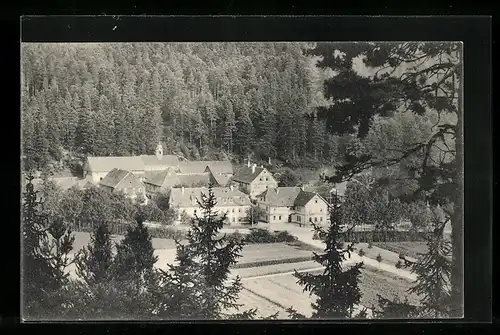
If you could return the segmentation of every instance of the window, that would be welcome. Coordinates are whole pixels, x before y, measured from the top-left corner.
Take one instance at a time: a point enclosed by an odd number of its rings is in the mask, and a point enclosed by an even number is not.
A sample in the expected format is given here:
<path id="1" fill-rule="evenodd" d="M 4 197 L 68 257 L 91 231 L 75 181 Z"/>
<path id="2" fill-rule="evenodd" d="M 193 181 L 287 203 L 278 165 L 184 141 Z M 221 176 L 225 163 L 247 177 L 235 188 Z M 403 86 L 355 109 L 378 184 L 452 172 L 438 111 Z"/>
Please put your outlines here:
<path id="1" fill-rule="evenodd" d="M 323 217 L 320 217 L 320 219 L 321 223 L 323 220 L 322 221 Z"/>
<path id="2" fill-rule="evenodd" d="M 273 216 L 273 220 L 276 220 L 276 216 Z"/>
<path id="3" fill-rule="evenodd" d="M 236 212 L 235 211 L 234 207 L 232 210 L 232 213 Z"/>
<path id="4" fill-rule="evenodd" d="M 197 213 L 197 209 L 193 209 L 195 210 L 193 211 L 196 216 Z"/>
<path id="5" fill-rule="evenodd" d="M 317 217 L 314 217 L 314 222 L 317 222 Z"/>
<path id="6" fill-rule="evenodd" d="M 101 180 L 104 178 L 100 177 L 100 181 Z"/>
<path id="7" fill-rule="evenodd" d="M 241 222 L 242 220 L 242 218 L 240 216 L 238 219 L 238 222 Z"/>
<path id="8" fill-rule="evenodd" d="M 321 208 L 320 211 L 321 213 L 323 210 L 323 208 Z"/>
<path id="9" fill-rule="evenodd" d="M 239 212 L 241 213 L 241 208 L 239 208 L 238 211 Z"/>
<path id="10" fill-rule="evenodd" d="M 268 181 L 268 178 L 266 176 L 265 180 Z"/>
<path id="11" fill-rule="evenodd" d="M 260 179 L 261 182 L 262 180 L 262 178 L 258 178 Z"/>
<path id="12" fill-rule="evenodd" d="M 315 201 L 316 205 L 318 202 L 317 198 Z"/>
<path id="13" fill-rule="evenodd" d="M 281 216 L 279 216 L 278 219 L 281 220 Z"/>
<path id="14" fill-rule="evenodd" d="M 297 215 L 297 221 L 300 222 L 301 220 L 299 215 Z"/>
<path id="15" fill-rule="evenodd" d="M 235 217 L 232 217 L 232 221 L 235 222 Z"/>
<path id="16" fill-rule="evenodd" d="M 267 215 L 265 216 L 266 222 L 268 220 L 268 216 Z"/>
<path id="17" fill-rule="evenodd" d="M 268 185 L 266 185 L 266 189 L 268 189 Z"/>

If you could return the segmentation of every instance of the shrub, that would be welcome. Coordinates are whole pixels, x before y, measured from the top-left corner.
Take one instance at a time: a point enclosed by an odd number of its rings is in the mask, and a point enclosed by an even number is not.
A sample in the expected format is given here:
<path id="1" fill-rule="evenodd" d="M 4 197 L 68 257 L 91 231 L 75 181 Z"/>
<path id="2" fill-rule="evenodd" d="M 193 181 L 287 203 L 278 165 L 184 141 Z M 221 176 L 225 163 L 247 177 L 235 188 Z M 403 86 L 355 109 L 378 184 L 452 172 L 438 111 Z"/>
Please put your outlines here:
<path id="1" fill-rule="evenodd" d="M 225 235 L 227 236 L 229 241 L 234 241 L 238 242 L 245 241 L 245 236 L 242 234 L 238 232 L 240 231 L 236 231 L 233 233 Z"/>
<path id="2" fill-rule="evenodd" d="M 379 254 L 381 253 L 379 253 L 376 258 L 377 262 L 380 264 L 382 260 L 382 256 Z"/>
<path id="3" fill-rule="evenodd" d="M 401 260 L 398 260 L 398 261 L 395 265 L 396 268 L 399 269 L 402 267 L 402 263 Z"/>
<path id="4" fill-rule="evenodd" d="M 245 243 L 251 243 L 249 244 L 260 243 L 273 243 L 288 242 L 292 242 L 297 241 L 297 237 L 293 236 L 293 235 L 286 231 L 282 231 L 275 233 L 269 231 L 265 229 L 258 228 L 256 229 L 250 229 L 250 233 L 246 235 L 245 239 Z"/>
<path id="5" fill-rule="evenodd" d="M 358 251 L 358 255 L 361 257 L 363 257 L 365 254 L 364 250 L 362 248 Z"/>
<path id="6" fill-rule="evenodd" d="M 268 230 L 262 229 L 252 229 L 248 235 L 246 236 L 245 241 L 248 243 L 274 243 L 276 240 L 272 233 L 271 234 Z"/>
<path id="7" fill-rule="evenodd" d="M 373 246 L 371 242 L 368 242 L 368 247 L 370 250 Z"/>
<path id="8" fill-rule="evenodd" d="M 297 240 L 297 237 L 291 234 L 287 231 L 280 231 L 276 236 L 277 242 L 293 242 Z"/>

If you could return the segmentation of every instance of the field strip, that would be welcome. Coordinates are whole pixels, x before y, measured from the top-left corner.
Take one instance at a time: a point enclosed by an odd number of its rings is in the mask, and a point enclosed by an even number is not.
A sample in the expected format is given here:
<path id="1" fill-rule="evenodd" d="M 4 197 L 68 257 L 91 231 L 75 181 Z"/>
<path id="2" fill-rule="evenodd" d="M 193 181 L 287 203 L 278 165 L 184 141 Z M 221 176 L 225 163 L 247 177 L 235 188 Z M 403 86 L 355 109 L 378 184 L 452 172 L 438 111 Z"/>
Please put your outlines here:
<path id="1" fill-rule="evenodd" d="M 276 306 L 285 310 L 288 308 L 271 299 L 263 295 L 259 294 L 252 290 L 246 287 L 243 287 L 243 290 L 245 290 L 258 297 L 265 300 L 270 303 Z"/>

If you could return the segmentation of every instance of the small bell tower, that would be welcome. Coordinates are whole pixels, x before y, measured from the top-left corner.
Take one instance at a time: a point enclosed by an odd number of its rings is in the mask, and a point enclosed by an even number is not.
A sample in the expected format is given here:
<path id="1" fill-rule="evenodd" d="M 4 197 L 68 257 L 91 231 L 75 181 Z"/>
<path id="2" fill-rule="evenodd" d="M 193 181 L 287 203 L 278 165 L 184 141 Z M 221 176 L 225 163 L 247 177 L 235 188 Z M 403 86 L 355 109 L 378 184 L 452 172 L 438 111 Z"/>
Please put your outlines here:
<path id="1" fill-rule="evenodd" d="M 156 153 L 155 153 L 157 158 L 160 160 L 163 156 L 163 148 L 160 142 L 159 142 L 156 148 Z"/>

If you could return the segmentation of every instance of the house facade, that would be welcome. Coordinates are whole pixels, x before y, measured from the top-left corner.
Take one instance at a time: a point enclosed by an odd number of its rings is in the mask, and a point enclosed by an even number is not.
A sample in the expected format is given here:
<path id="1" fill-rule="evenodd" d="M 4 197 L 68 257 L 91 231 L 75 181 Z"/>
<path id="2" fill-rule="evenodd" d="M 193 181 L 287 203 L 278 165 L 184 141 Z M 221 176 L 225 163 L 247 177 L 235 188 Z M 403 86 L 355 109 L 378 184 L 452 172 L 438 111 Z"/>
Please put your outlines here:
<path id="1" fill-rule="evenodd" d="M 155 155 L 125 156 L 123 157 L 88 157 L 83 167 L 84 173 L 84 178 L 94 183 L 98 183 L 110 172 L 115 168 L 126 171 L 130 171 L 142 181 L 148 183 L 148 189 L 156 189 L 159 187 L 170 187 L 184 183 L 188 185 L 202 181 L 208 184 L 211 172 L 220 179 L 218 185 L 225 179 L 230 178 L 233 174 L 233 168 L 230 161 L 187 161 L 179 162 L 178 156 L 172 155 L 164 155 L 162 145 L 158 144 Z M 173 172 L 181 179 L 178 184 Z"/>
<path id="2" fill-rule="evenodd" d="M 304 191 L 301 187 L 279 187 L 281 188 L 268 189 L 257 197 L 257 204 L 265 213 L 261 219 L 269 224 L 278 223 L 295 223 L 307 225 L 312 223 L 321 224 L 326 224 L 328 220 L 329 214 L 328 210 L 329 206 L 327 201 L 317 193 Z"/>
<path id="3" fill-rule="evenodd" d="M 115 168 L 106 175 L 99 183 L 99 187 L 107 190 L 111 192 L 123 192 L 125 195 L 133 200 L 143 200 L 147 202 L 145 185 L 141 182 L 139 178 L 131 172 Z M 142 197 L 142 199 L 137 198 Z"/>
<path id="4" fill-rule="evenodd" d="M 232 187 L 215 187 L 212 188 L 214 195 L 217 199 L 217 203 L 215 207 L 215 211 L 227 214 L 227 220 L 226 224 L 235 224 L 244 222 L 251 205 L 250 197 L 242 192 Z M 192 218 L 196 215 L 201 215 L 200 209 L 198 203 L 202 194 L 208 194 L 208 188 L 172 188 L 171 191 L 169 201 L 170 206 L 178 211 L 178 224 L 180 220 L 183 212 Z"/>
<path id="5" fill-rule="evenodd" d="M 231 180 L 237 188 L 250 195 L 250 198 L 253 200 L 257 199 L 257 196 L 263 193 L 268 189 L 278 187 L 278 183 L 272 175 L 266 168 L 262 167 L 257 167 L 256 164 L 250 165 L 250 161 L 248 165 L 235 170 L 235 172 Z"/>

